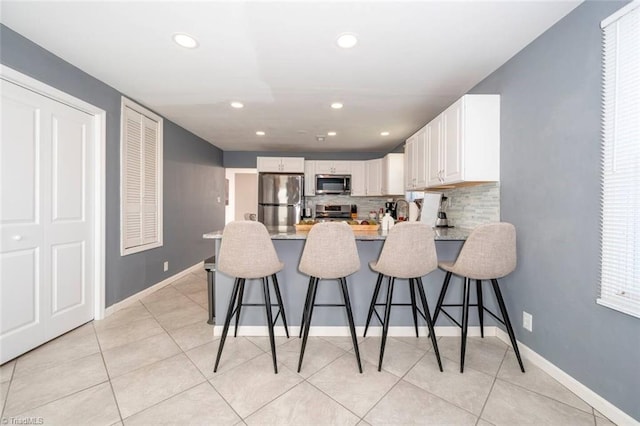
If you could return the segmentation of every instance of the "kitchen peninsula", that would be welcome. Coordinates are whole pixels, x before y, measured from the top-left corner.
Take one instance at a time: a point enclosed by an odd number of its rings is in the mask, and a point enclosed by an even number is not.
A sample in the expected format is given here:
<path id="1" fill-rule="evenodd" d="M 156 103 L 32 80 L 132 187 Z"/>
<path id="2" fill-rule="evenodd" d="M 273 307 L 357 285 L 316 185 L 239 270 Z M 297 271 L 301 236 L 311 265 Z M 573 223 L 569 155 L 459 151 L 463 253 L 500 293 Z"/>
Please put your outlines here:
<path id="1" fill-rule="evenodd" d="M 278 273 L 278 277 L 290 331 L 295 336 L 299 326 L 309 278 L 297 270 L 308 232 L 294 231 L 281 232 L 273 230 L 270 234 L 280 261 L 285 264 L 284 269 Z M 364 327 L 367 311 L 376 281 L 377 274 L 369 268 L 369 262 L 377 260 L 383 246 L 387 231 L 354 231 L 361 264 L 360 270 L 347 278 L 356 327 Z M 348 335 L 344 310 L 339 308 L 324 308 L 315 310 L 311 332 L 323 335 Z M 453 261 L 471 230 L 463 228 L 434 229 L 438 259 L 442 261 Z M 215 306 L 218 328 L 226 314 L 234 278 L 215 271 Z M 266 335 L 264 308 L 243 309 L 239 334 L 248 335 Z M 429 303 L 430 309 L 434 308 L 445 274 L 438 269 L 422 279 Z M 318 289 L 317 303 L 340 303 L 342 299 L 337 283 L 330 280 L 322 280 Z M 395 329 L 396 333 L 413 335 L 413 323 L 411 309 L 394 309 L 390 325 L 394 327 L 406 327 L 406 332 Z M 396 280 L 397 284 L 394 294 L 394 303 L 408 303 L 410 299 L 407 280 Z M 253 280 L 256 285 L 247 285 L 244 298 L 246 303 L 261 303 L 263 295 L 257 281 Z M 222 230 L 204 234 L 202 238 L 214 240 L 216 257 L 219 252 L 222 235 Z M 276 330 L 277 335 L 284 335 L 284 331 L 277 321 Z M 426 332 L 426 327 L 421 327 L 421 333 Z M 373 326 L 379 325 L 374 319 Z M 413 248 L 406 247 L 407 252 Z"/>

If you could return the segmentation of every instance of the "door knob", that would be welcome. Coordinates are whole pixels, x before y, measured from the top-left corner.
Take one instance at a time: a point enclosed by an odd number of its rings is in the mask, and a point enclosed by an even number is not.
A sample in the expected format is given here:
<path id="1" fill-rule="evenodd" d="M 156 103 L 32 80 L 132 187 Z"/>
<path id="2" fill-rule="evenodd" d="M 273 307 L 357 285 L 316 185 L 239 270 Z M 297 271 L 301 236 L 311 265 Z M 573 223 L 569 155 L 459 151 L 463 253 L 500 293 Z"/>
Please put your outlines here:
<path id="1" fill-rule="evenodd" d="M 22 236 L 20 235 L 15 235 L 11 238 L 15 241 L 19 241 L 22 240 Z"/>

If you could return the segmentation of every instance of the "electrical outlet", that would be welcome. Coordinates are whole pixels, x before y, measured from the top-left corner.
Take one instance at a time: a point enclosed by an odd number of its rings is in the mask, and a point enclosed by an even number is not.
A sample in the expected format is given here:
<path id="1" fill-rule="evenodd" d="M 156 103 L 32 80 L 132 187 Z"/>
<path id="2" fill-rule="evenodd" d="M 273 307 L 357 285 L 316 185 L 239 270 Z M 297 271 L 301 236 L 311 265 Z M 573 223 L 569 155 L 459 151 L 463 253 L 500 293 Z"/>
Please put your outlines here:
<path id="1" fill-rule="evenodd" d="M 168 271 L 169 267 L 169 262 L 167 261 L 165 261 L 163 265 L 163 269 L 165 272 Z"/>
<path id="2" fill-rule="evenodd" d="M 532 315 L 528 313 L 525 311 L 523 311 L 523 328 L 529 331 L 530 332 L 532 332 L 532 323 L 533 319 Z"/>

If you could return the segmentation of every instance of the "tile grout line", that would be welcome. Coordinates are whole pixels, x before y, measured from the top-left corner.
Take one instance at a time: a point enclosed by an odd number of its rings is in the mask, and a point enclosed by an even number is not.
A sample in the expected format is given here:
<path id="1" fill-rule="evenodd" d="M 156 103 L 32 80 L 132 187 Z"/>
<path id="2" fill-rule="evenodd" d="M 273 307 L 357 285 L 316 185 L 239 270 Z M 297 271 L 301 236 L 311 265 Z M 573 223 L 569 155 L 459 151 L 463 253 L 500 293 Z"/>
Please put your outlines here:
<path id="1" fill-rule="evenodd" d="M 11 378 L 10 376 L 8 383 L 9 382 L 6 393 L 4 401 L 1 412 L 0 413 L 0 420 L 4 419 L 4 415 L 9 397 L 11 387 L 15 373 L 17 364 L 19 360 L 19 358 L 15 360 L 11 374 Z"/>
<path id="2" fill-rule="evenodd" d="M 106 363 L 100 342 L 98 338 L 96 329 L 94 324 L 92 322 L 92 325 L 96 339 L 103 364 L 105 371 L 107 375 L 108 381 L 111 391 L 112 396 L 114 401 L 120 418 L 120 422 L 124 424 L 124 420 L 121 412 L 116 394 L 114 390 L 113 385 L 111 380 L 111 376 L 107 367 Z"/>
<path id="3" fill-rule="evenodd" d="M 479 423 L 482 418 L 482 414 L 483 414 L 494 387 L 497 380 L 497 377 L 505 361 L 508 351 L 509 350 L 505 350 L 500 364 L 497 370 L 495 375 L 494 375 L 492 383 L 479 414 L 476 422 L 476 426 Z"/>

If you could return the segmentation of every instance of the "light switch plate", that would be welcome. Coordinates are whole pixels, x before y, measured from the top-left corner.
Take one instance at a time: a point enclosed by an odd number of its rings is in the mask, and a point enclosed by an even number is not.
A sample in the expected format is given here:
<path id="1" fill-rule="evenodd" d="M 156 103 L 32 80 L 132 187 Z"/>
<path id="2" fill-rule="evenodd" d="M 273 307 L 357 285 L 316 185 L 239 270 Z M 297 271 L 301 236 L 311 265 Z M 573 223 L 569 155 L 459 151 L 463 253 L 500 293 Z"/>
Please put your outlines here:
<path id="1" fill-rule="evenodd" d="M 169 262 L 167 261 L 165 261 L 163 265 L 163 269 L 165 272 L 168 271 L 169 267 Z"/>
<path id="2" fill-rule="evenodd" d="M 528 313 L 525 311 L 523 311 L 523 328 L 531 332 L 532 332 L 532 323 L 533 319 L 532 315 Z"/>

